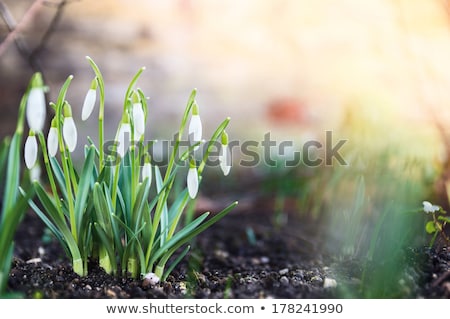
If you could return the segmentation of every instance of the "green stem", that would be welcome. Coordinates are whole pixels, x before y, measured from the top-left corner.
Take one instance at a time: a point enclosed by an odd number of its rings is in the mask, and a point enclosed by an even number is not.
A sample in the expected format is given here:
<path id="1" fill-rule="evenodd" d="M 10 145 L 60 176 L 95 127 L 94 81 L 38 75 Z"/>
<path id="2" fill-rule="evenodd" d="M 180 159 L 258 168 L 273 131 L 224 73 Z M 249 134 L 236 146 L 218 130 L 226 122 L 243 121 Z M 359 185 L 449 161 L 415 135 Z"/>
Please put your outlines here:
<path id="1" fill-rule="evenodd" d="M 42 151 L 44 159 L 44 163 L 46 170 L 48 178 L 52 192 L 54 200 L 57 205 L 58 211 L 62 219 L 63 218 L 64 220 L 64 215 L 62 210 L 61 203 L 57 190 L 56 185 L 53 174 L 53 172 L 51 168 L 48 155 L 47 148 L 44 136 L 42 132 L 38 132 L 38 136 L 42 149 Z"/>
<path id="2" fill-rule="evenodd" d="M 101 172 L 104 166 L 104 149 L 103 151 L 104 143 L 104 119 L 105 97 L 105 90 L 104 79 L 101 72 L 99 68 L 93 60 L 88 55 L 86 58 L 90 64 L 95 74 L 97 79 L 100 96 L 98 121 L 99 125 L 98 130 L 99 128 L 99 173 Z"/>

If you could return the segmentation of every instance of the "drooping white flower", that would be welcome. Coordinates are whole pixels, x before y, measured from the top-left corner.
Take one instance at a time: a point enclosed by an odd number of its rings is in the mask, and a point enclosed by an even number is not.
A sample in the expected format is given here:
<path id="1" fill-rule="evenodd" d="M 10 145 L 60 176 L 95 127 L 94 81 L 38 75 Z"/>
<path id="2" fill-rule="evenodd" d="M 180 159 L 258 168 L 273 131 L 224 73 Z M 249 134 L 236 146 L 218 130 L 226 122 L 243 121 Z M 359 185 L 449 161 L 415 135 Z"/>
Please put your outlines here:
<path id="1" fill-rule="evenodd" d="M 219 156 L 219 160 L 221 169 L 225 177 L 229 174 L 231 167 L 231 154 L 230 150 L 228 146 L 228 136 L 225 130 L 222 134 L 221 143 L 221 148 Z"/>
<path id="2" fill-rule="evenodd" d="M 187 178 L 187 185 L 189 196 L 193 199 L 197 196 L 199 184 L 197 168 L 196 167 L 194 161 L 191 161 L 190 167 L 188 171 Z"/>
<path id="3" fill-rule="evenodd" d="M 64 118 L 63 127 L 63 134 L 64 140 L 68 148 L 69 152 L 73 152 L 75 150 L 77 143 L 77 130 L 75 124 L 75 123 L 72 117 L 66 117 Z"/>
<path id="4" fill-rule="evenodd" d="M 152 169 L 150 161 L 150 158 L 148 154 L 145 159 L 145 161 L 144 165 L 142 169 L 142 181 L 143 181 L 147 178 L 149 179 L 149 183 L 151 183 L 152 179 Z"/>
<path id="5" fill-rule="evenodd" d="M 27 102 L 26 113 L 27 122 L 30 129 L 36 132 L 40 132 L 43 128 L 45 123 L 46 111 L 44 90 L 43 87 L 33 87 L 30 91 Z"/>
<path id="6" fill-rule="evenodd" d="M 49 157 L 53 157 L 56 155 L 58 148 L 58 132 L 57 128 L 52 125 L 50 128 L 47 138 L 47 143 L 48 153 Z"/>
<path id="7" fill-rule="evenodd" d="M 91 114 L 94 108 L 96 100 L 97 88 L 98 83 L 96 78 L 93 78 L 95 79 L 91 82 L 91 86 L 86 95 L 84 101 L 82 109 L 82 115 L 81 117 L 83 121 L 87 120 Z"/>
<path id="8" fill-rule="evenodd" d="M 30 131 L 24 146 L 24 155 L 25 163 L 28 169 L 30 169 L 35 165 L 37 158 L 38 149 L 37 140 L 35 135 L 34 132 Z"/>
<path id="9" fill-rule="evenodd" d="M 129 145 L 127 146 L 126 147 L 126 143 L 127 145 L 131 138 L 131 128 L 129 123 L 121 123 L 120 126 L 118 134 L 118 140 L 117 151 L 121 158 L 123 158 Z M 125 137 L 129 136 L 128 137 L 128 138 Z"/>
<path id="10" fill-rule="evenodd" d="M 423 208 L 424 212 L 428 214 L 429 213 L 433 213 L 437 211 L 439 211 L 440 207 L 436 205 L 434 205 L 428 201 L 423 201 Z"/>
<path id="11" fill-rule="evenodd" d="M 202 139 L 202 124 L 201 119 L 199 114 L 199 110 L 198 106 L 196 102 L 194 102 L 193 109 L 188 131 L 189 137 L 190 141 L 191 139 L 191 144 L 195 144 L 201 141 Z M 195 150 L 199 148 L 199 144 L 193 149 Z"/>

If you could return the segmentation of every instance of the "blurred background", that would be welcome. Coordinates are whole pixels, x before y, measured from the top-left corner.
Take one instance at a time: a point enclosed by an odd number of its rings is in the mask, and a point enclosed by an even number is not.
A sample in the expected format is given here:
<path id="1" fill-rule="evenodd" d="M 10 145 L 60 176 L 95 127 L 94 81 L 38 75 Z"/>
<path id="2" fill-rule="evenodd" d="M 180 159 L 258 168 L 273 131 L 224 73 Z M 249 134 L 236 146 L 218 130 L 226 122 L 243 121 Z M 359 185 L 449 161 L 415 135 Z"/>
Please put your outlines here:
<path id="1" fill-rule="evenodd" d="M 363 122 L 384 122 L 386 129 L 378 133 L 386 140 L 396 134 L 398 127 L 415 135 L 428 136 L 435 134 L 434 120 L 445 124 L 450 112 L 448 107 L 450 75 L 450 37 L 449 2 L 445 0 L 348 0 L 338 1 L 274 0 L 235 2 L 196 0 L 96 0 L 39 1 L 25 0 L 3 0 L 1 5 L 0 36 L 0 98 L 3 111 L 0 135 L 11 134 L 20 97 L 33 71 L 41 70 L 50 89 L 48 99 L 54 101 L 62 83 L 69 74 L 75 75 L 68 97 L 77 116 L 93 75 L 84 56 L 89 55 L 97 62 L 106 78 L 107 118 L 113 133 L 119 119 L 126 87 L 135 72 L 144 65 L 147 69 L 138 84 L 150 98 L 150 116 L 148 127 L 153 138 L 166 137 L 174 132 L 190 92 L 194 88 L 198 88 L 198 101 L 206 130 L 214 128 L 221 119 L 231 115 L 230 139 L 261 139 L 269 130 L 274 138 L 295 140 L 323 135 L 323 130 L 332 130 L 341 124 L 349 109 L 356 109 Z M 80 124 L 83 133 L 90 134 L 93 122 Z M 18 32 L 6 39 L 17 25 Z"/>

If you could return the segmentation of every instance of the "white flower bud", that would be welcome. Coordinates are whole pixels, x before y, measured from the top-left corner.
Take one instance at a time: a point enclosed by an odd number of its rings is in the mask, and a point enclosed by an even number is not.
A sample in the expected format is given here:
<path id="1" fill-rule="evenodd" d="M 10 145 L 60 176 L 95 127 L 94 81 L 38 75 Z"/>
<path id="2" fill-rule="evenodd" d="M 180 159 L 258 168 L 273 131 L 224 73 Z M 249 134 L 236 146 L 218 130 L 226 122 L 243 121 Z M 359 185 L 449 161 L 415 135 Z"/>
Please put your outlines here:
<path id="1" fill-rule="evenodd" d="M 96 100 L 96 89 L 90 88 L 87 93 L 85 97 L 82 109 L 82 113 L 81 117 L 83 121 L 87 120 L 91 114 L 94 108 Z"/>
<path id="2" fill-rule="evenodd" d="M 27 101 L 26 116 L 29 128 L 34 131 L 38 132 L 42 131 L 45 123 L 46 111 L 44 89 L 41 87 L 35 87 L 31 89 Z"/>
<path id="3" fill-rule="evenodd" d="M 195 144 L 201 141 L 202 139 L 202 124 L 199 113 L 198 106 L 196 102 L 194 102 L 193 110 L 188 131 L 190 141 L 191 139 L 191 144 Z M 198 144 L 194 149 L 195 150 L 199 148 Z"/>
<path id="4" fill-rule="evenodd" d="M 123 158 L 125 154 L 128 147 L 125 147 L 127 142 L 131 139 L 131 128 L 129 123 L 121 123 L 118 134 L 118 142 L 117 151 L 119 154 L 121 158 Z M 128 141 L 125 140 L 126 135 L 128 135 Z"/>
<path id="5" fill-rule="evenodd" d="M 75 150 L 77 143 L 77 130 L 75 124 L 75 123 L 72 117 L 66 117 L 64 118 L 63 127 L 63 134 L 64 140 L 68 148 L 69 152 L 73 152 Z"/>
<path id="6" fill-rule="evenodd" d="M 53 157 L 56 155 L 58 148 L 58 131 L 56 127 L 51 127 L 48 134 L 47 141 L 47 145 L 49 157 Z"/>
<path id="7" fill-rule="evenodd" d="M 148 162 L 146 161 L 142 169 L 142 181 L 143 181 L 147 178 L 149 178 L 149 183 L 151 183 L 152 179 L 152 168 L 150 162 Z"/>
<path id="8" fill-rule="evenodd" d="M 196 167 L 191 167 L 188 172 L 187 177 L 187 185 L 189 196 L 193 199 L 197 196 L 199 184 L 197 169 Z"/>
<path id="9" fill-rule="evenodd" d="M 134 102 L 132 111 L 134 130 L 134 138 L 138 141 L 143 134 L 144 134 L 145 130 L 145 117 L 143 109 L 141 103 L 135 103 Z"/>
<path id="10" fill-rule="evenodd" d="M 224 175 L 225 176 L 227 176 L 229 174 L 231 167 L 231 155 L 228 145 L 224 145 L 222 144 L 219 157 L 220 167 Z"/>
<path id="11" fill-rule="evenodd" d="M 34 134 L 34 132 L 27 137 L 24 148 L 24 155 L 25 163 L 28 169 L 30 169 L 35 165 L 37 158 L 38 149 L 37 140 Z"/>

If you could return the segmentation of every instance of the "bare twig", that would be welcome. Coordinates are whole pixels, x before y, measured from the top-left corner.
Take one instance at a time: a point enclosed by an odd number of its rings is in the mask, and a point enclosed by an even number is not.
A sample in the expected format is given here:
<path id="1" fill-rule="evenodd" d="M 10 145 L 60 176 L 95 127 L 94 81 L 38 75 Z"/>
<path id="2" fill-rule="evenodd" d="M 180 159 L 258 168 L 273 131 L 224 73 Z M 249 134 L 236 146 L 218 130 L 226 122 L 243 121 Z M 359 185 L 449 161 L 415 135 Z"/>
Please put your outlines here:
<path id="1" fill-rule="evenodd" d="M 27 60 L 33 71 L 38 71 L 42 72 L 42 68 L 38 59 L 40 53 L 48 43 L 51 36 L 56 28 L 62 17 L 64 8 L 67 4 L 78 0 L 62 0 L 59 2 L 51 2 L 43 0 L 44 1 L 36 0 L 28 10 L 18 25 L 5 4 L 0 1 L 0 14 L 5 22 L 10 33 L 0 45 L 0 57 L 10 44 L 14 41 L 19 52 L 24 59 Z M 20 33 L 27 24 L 38 11 L 40 5 L 44 5 L 56 7 L 56 12 L 49 24 L 46 30 L 38 44 L 32 51 L 25 41 L 20 37 Z"/>
<path id="2" fill-rule="evenodd" d="M 25 28 L 28 24 L 33 18 L 39 10 L 45 0 L 35 0 L 30 7 L 25 13 L 22 19 L 0 44 L 0 55 L 1 57 L 6 50 L 14 41 Z"/>
<path id="3" fill-rule="evenodd" d="M 56 6 L 57 10 L 55 14 L 49 24 L 47 28 L 38 45 L 31 53 L 29 57 L 30 63 L 35 60 L 38 55 L 45 47 L 61 19 L 64 11 L 65 6 L 69 3 L 74 1 L 67 0 L 63 0 L 57 3 L 45 1 L 44 4 L 50 4 Z"/>

